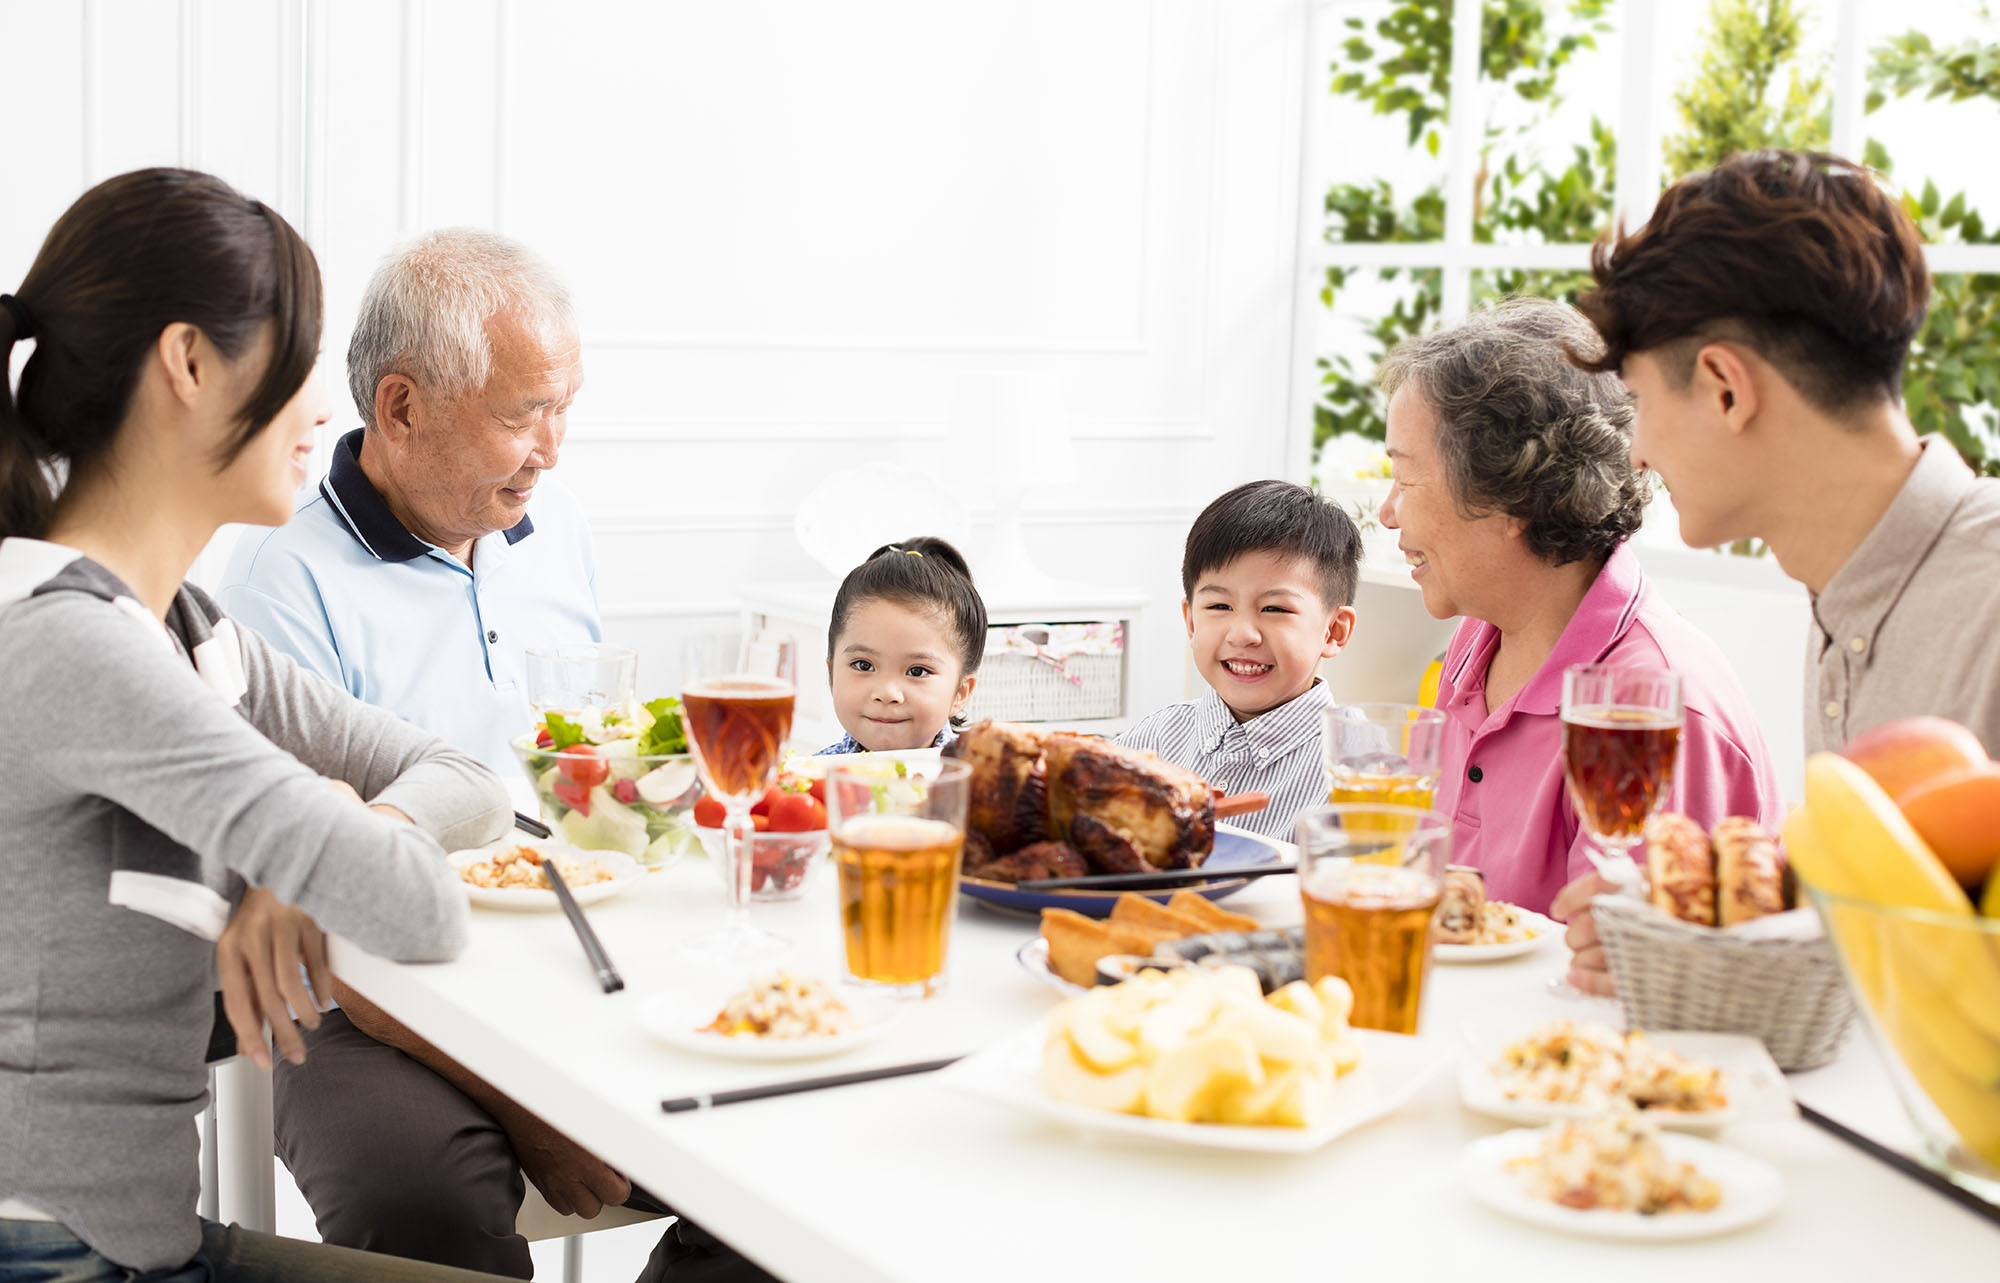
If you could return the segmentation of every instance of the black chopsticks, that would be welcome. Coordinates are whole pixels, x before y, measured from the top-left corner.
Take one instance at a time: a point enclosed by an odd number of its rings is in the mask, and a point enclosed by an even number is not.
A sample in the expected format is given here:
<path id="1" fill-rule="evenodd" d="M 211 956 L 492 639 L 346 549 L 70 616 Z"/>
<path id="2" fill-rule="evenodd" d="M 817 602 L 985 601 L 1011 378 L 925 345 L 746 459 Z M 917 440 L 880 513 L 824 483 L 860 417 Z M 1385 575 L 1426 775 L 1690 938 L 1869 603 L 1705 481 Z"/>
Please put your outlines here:
<path id="1" fill-rule="evenodd" d="M 1028 880 L 1015 884 L 1018 890 L 1032 892 L 1067 890 L 1158 890 L 1237 879 L 1249 879 L 1296 872 L 1296 865 L 1287 863 L 1226 869 L 1194 869 Z"/>
<path id="2" fill-rule="evenodd" d="M 611 993 L 624 989 L 624 981 L 611 962 L 598 936 L 590 925 L 552 859 L 544 859 L 541 864 L 542 870 L 575 932 L 604 992 Z"/>
<path id="3" fill-rule="evenodd" d="M 963 1057 L 953 1056 L 935 1060 L 909 1063 L 847 1073 L 786 1081 L 707 1094 L 666 1099 L 661 1102 L 663 1112 L 672 1114 L 899 1077 L 933 1072 L 957 1062 Z"/>
<path id="4" fill-rule="evenodd" d="M 1881 1144 L 1801 1102 L 1796 1106 L 1804 1119 L 1906 1176 L 1996 1224 L 2000 1224 L 2000 1208 L 1904 1155 Z"/>
<path id="5" fill-rule="evenodd" d="M 552 830 L 542 823 L 516 810 L 514 814 L 514 826 L 536 838 L 547 839 L 552 836 Z"/>

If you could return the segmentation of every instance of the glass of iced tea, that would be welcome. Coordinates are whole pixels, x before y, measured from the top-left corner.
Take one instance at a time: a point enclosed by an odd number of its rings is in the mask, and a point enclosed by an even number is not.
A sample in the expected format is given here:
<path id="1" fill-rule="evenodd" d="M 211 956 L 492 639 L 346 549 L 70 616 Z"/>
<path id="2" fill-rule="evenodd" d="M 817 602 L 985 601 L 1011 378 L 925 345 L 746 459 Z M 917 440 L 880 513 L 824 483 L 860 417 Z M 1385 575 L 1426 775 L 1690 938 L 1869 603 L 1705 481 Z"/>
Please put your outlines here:
<path id="1" fill-rule="evenodd" d="M 826 793 L 848 971 L 854 981 L 904 997 L 929 997 L 943 987 L 951 924 L 954 918 L 965 835 L 971 768 L 961 761 L 896 759 L 837 766 L 828 771 Z"/>
<path id="2" fill-rule="evenodd" d="M 1435 709 L 1399 703 L 1363 703 L 1328 707 L 1323 713 L 1323 757 L 1331 804 L 1370 803 L 1430 809 L 1434 806 L 1445 717 Z"/>
<path id="3" fill-rule="evenodd" d="M 1645 821 L 1671 793 L 1683 720 L 1681 676 L 1662 669 L 1583 663 L 1565 669 L 1561 710 L 1564 739 L 1564 773 L 1570 795 L 1593 847 L 1592 860 L 1609 880 L 1630 886 L 1639 880 L 1629 852 L 1642 841 Z"/>
<path id="4" fill-rule="evenodd" d="M 725 806 L 725 857 L 730 906 L 723 926 L 691 936 L 687 945 L 696 952 L 725 960 L 754 958 L 782 950 L 788 942 L 753 925 L 749 915 L 753 869 L 752 846 L 754 827 L 750 809 L 774 783 L 791 727 L 796 689 L 790 681 L 774 677 L 740 673 L 700 680 L 682 691 L 683 721 L 695 765 L 707 792 Z"/>
<path id="5" fill-rule="evenodd" d="M 1354 992 L 1353 1026 L 1405 1034 L 1417 1033 L 1425 977 L 1431 959 L 1431 926 L 1451 848 L 1451 827 L 1448 818 L 1433 810 L 1379 804 L 1338 804 L 1302 813 L 1296 824 L 1301 893 L 1305 912 L 1305 974 L 1310 983 L 1330 974 L 1345 979 Z"/>

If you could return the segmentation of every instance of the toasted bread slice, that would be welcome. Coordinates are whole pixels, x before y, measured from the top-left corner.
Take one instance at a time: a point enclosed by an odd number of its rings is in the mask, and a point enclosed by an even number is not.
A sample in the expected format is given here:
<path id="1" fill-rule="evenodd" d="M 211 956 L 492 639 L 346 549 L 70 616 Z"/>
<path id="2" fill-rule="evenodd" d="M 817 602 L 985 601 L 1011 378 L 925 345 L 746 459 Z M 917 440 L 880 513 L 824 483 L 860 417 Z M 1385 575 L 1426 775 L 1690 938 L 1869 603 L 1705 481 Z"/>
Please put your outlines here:
<path id="1" fill-rule="evenodd" d="M 1263 924 L 1254 918 L 1222 909 L 1211 901 L 1192 890 L 1183 889 L 1175 893 L 1168 902 L 1169 909 L 1203 923 L 1203 932 L 1233 931 L 1238 932 L 1249 932 L 1263 929 Z"/>
<path id="2" fill-rule="evenodd" d="M 1128 893 L 1119 897 L 1111 915 L 1111 921 L 1134 925 L 1154 932 L 1173 933 L 1165 938 L 1176 939 L 1212 930 L 1204 920 L 1156 903 L 1144 897 Z"/>
<path id="3" fill-rule="evenodd" d="M 1042 934 L 1049 946 L 1049 965 L 1057 975 L 1073 984 L 1088 987 L 1096 984 L 1096 963 L 1100 958 L 1113 954 L 1148 955 L 1161 939 L 1175 938 L 1128 924 L 1096 920 L 1067 909 L 1049 908 L 1042 912 Z"/>

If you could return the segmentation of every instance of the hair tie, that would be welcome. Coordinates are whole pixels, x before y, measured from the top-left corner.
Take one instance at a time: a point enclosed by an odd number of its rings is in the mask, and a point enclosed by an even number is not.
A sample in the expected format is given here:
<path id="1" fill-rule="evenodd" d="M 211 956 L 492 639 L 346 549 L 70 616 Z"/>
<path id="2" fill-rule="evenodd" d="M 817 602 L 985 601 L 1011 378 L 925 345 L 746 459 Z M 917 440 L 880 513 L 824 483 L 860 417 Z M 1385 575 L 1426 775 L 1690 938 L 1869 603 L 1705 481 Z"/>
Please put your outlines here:
<path id="1" fill-rule="evenodd" d="M 0 293 L 0 308 L 8 312 L 13 318 L 16 342 L 34 337 L 35 329 L 32 316 L 24 302 L 10 294 Z"/>

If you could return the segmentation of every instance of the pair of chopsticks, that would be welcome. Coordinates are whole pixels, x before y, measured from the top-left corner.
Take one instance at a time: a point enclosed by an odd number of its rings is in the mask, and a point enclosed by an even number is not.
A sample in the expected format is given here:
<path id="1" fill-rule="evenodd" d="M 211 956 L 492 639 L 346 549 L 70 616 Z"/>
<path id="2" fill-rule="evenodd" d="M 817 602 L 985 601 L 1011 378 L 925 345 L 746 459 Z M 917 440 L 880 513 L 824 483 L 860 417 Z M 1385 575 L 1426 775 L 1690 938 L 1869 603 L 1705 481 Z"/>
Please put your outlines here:
<path id="1" fill-rule="evenodd" d="M 669 1114 L 702 1110 L 726 1105 L 931 1072 L 942 1069 L 960 1060 L 960 1055 L 940 1059 L 782 1082 L 709 1094 L 672 1098 L 661 1101 L 662 1111 Z"/>
<path id="2" fill-rule="evenodd" d="M 1284 863 L 1225 869 L 1194 869 L 1027 880 L 1015 884 L 1018 890 L 1034 892 L 1076 889 L 1105 890 L 1160 890 L 1227 880 L 1250 879 L 1297 872 L 1294 864 Z"/>
<path id="3" fill-rule="evenodd" d="M 541 868 L 575 933 L 603 991 L 608 994 L 622 990 L 625 986 L 623 979 L 612 963 L 601 941 L 587 920 L 553 860 L 542 860 Z M 548 827 L 517 811 L 513 819 L 516 827 L 538 838 L 549 838 L 552 832 Z"/>
<path id="4" fill-rule="evenodd" d="M 1937 1193 L 2000 1226 L 2000 1208 L 1900 1153 L 1888 1148 L 1801 1102 L 1796 1104 L 1803 1119 Z"/>

